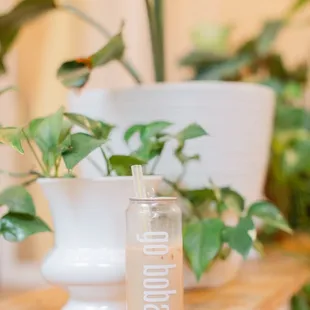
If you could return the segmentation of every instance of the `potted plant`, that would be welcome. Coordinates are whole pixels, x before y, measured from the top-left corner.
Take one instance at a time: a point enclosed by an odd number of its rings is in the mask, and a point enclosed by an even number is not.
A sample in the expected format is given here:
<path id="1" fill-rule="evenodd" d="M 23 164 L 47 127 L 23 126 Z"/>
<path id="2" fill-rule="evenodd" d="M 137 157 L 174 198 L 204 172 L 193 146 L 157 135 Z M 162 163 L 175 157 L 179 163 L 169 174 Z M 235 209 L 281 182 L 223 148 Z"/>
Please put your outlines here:
<path id="1" fill-rule="evenodd" d="M 207 134 L 198 124 L 192 124 L 173 134 L 165 130 L 173 124 L 165 121 L 159 121 L 144 125 L 140 124 L 128 129 L 124 138 L 128 142 L 138 130 L 144 142 L 144 146 L 125 155 L 115 155 L 111 149 L 109 138 L 114 126 L 108 123 L 94 120 L 79 114 L 65 113 L 62 107 L 57 112 L 47 117 L 34 119 L 24 127 L 0 127 L 0 142 L 9 145 L 22 154 L 27 150 L 36 160 L 38 168 L 25 173 L 9 173 L 10 176 L 24 178 L 22 184 L 5 189 L 0 195 L 1 206 L 7 205 L 9 212 L 2 217 L 0 223 L 1 234 L 9 241 L 21 241 L 35 232 L 49 231 L 47 225 L 35 216 L 33 201 L 26 187 L 35 182 L 40 184 L 49 203 L 54 223 L 55 237 L 55 246 L 43 263 L 42 272 L 45 278 L 52 283 L 66 288 L 70 294 L 70 300 L 64 309 L 87 309 L 91 307 L 98 309 L 109 305 L 110 310 L 124 307 L 125 249 L 125 210 L 128 204 L 128 198 L 133 195 L 132 190 L 131 165 L 140 164 L 146 165 L 146 182 L 148 187 L 155 189 L 162 178 L 153 173 L 166 145 L 172 141 L 177 141 L 178 146 L 175 152 L 180 159 L 187 157 L 183 150 L 187 141 Z M 96 168 L 102 173 L 102 177 L 90 179 L 75 177 L 74 168 L 95 149 L 99 149 L 102 155 L 102 162 L 97 163 L 89 159 Z M 87 132 L 73 133 L 72 129 L 75 124 Z M 188 156 L 188 160 L 197 158 Z"/>
<path id="2" fill-rule="evenodd" d="M 296 107 L 295 106 L 279 106 L 275 124 L 275 128 L 271 150 L 271 154 L 270 167 L 266 187 L 266 194 L 276 203 L 287 218 L 291 226 L 296 229 L 308 231 L 310 218 L 309 219 L 310 201 L 308 192 L 309 178 L 310 180 L 309 169 L 310 166 L 308 158 L 310 147 L 310 141 L 309 126 L 310 116 L 308 111 L 302 107 Z"/>
<path id="3" fill-rule="evenodd" d="M 183 180 L 186 176 L 190 164 L 200 160 L 200 155 L 195 153 L 189 154 L 185 152 L 185 141 L 190 138 L 202 136 L 206 133 L 199 126 L 192 124 L 184 129 L 176 135 L 177 144 L 174 150 L 174 155 L 182 168 L 180 175 L 173 181 L 165 178 L 166 187 L 162 188 L 164 195 L 177 195 L 183 211 L 184 240 L 184 251 L 186 259 L 184 270 L 185 288 L 193 288 L 218 287 L 234 279 L 242 265 L 243 260 L 249 255 L 250 250 L 254 247 L 261 254 L 264 248 L 257 238 L 256 228 L 253 220 L 258 219 L 270 228 L 278 229 L 291 234 L 291 229 L 277 207 L 269 201 L 259 200 L 246 207 L 245 198 L 229 187 L 219 188 L 210 180 L 210 187 L 201 187 L 194 189 L 185 188 Z M 162 148 L 162 139 L 166 137 L 166 129 L 173 124 L 165 122 L 158 122 L 156 128 L 149 130 L 154 133 L 151 139 L 145 134 L 147 125 L 139 124 L 128 128 L 123 138 L 129 144 L 138 135 L 137 147 L 133 150 L 133 154 L 144 161 L 153 160 L 150 171 L 154 172 L 163 155 Z"/>
<path id="4" fill-rule="evenodd" d="M 199 144 L 193 144 L 192 148 L 201 154 L 201 164 L 191 164 L 185 181 L 187 185 L 193 187 L 202 186 L 211 176 L 219 185 L 231 184 L 239 190 L 251 201 L 260 198 L 262 194 L 264 178 L 266 173 L 274 107 L 274 94 L 266 87 L 239 83 L 187 82 L 171 84 L 166 82 L 165 73 L 163 11 L 163 0 L 145 0 L 146 9 L 149 20 L 155 77 L 157 84 L 153 85 L 141 85 L 143 80 L 137 71 L 128 60 L 123 57 L 124 45 L 121 32 L 112 37 L 102 25 L 76 8 L 66 4 L 58 4 L 52 0 L 35 1 L 31 0 L 24 0 L 10 12 L 0 17 L 0 28 L 8 30 L 1 32 L 0 40 L 2 47 L 0 57 L 5 55 L 11 45 L 20 27 L 30 20 L 50 10 L 60 9 L 74 14 L 93 25 L 104 37 L 109 39 L 108 43 L 101 49 L 92 55 L 69 61 L 60 66 L 57 74 L 62 83 L 67 87 L 79 89 L 84 86 L 93 70 L 113 60 L 118 60 L 121 64 L 139 85 L 132 88 L 120 90 L 85 90 L 79 93 L 73 92 L 70 96 L 70 111 L 82 114 L 95 119 L 100 115 L 119 125 L 119 133 L 123 133 L 126 127 L 139 122 L 149 122 L 159 119 L 166 119 L 174 123 L 180 128 L 190 122 L 194 121 L 209 129 L 215 137 L 205 142 L 204 148 Z M 169 157 L 163 159 L 159 167 L 159 172 L 164 172 L 171 177 L 179 173 L 180 167 L 171 165 Z M 119 143 L 114 146 L 122 153 L 126 152 L 125 144 Z M 90 166 L 85 163 L 83 171 L 90 177 Z M 233 129 L 233 139 L 228 138 Z M 258 122 L 262 127 L 252 125 Z"/>
<path id="5" fill-rule="evenodd" d="M 307 158 L 309 134 L 308 88 L 308 64 L 306 60 L 292 68 L 287 66 L 281 54 L 274 50 L 274 43 L 277 38 L 287 26 L 294 26 L 293 18 L 298 10 L 310 2 L 300 1 L 294 4 L 282 18 L 267 21 L 257 35 L 250 38 L 237 47 L 232 54 L 230 41 L 233 29 L 227 26 L 215 25 L 206 25 L 198 27 L 193 34 L 194 50 L 181 60 L 181 65 L 192 68 L 195 79 L 200 80 L 214 79 L 228 81 L 248 81 L 270 86 L 276 93 L 277 103 L 268 174 L 267 175 L 266 194 L 282 211 L 288 219 L 291 226 L 296 229 L 307 229 L 309 221 L 309 198 L 307 192 L 309 177 L 309 164 Z M 214 33 L 218 35 L 214 42 Z"/>

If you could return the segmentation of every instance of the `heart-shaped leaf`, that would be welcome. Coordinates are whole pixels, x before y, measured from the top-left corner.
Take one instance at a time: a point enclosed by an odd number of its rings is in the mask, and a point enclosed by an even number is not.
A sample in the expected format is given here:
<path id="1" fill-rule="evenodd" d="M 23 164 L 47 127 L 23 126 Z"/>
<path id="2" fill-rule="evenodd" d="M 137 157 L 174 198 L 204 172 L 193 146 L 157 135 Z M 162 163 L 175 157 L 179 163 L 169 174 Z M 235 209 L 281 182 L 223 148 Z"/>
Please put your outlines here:
<path id="1" fill-rule="evenodd" d="M 145 125 L 141 124 L 137 124 L 130 127 L 125 131 L 124 135 L 124 139 L 127 144 L 133 136 L 137 133 L 141 134 L 142 131 L 145 127 Z"/>
<path id="2" fill-rule="evenodd" d="M 23 138 L 22 132 L 20 128 L 12 127 L 4 127 L 0 128 L 0 143 L 2 143 L 10 146 L 19 152 L 19 153 L 24 154 L 24 151 L 21 143 Z"/>
<path id="3" fill-rule="evenodd" d="M 35 207 L 31 196 L 27 190 L 22 186 L 13 186 L 6 189 L 0 193 L 0 206 L 6 205 L 9 208 L 10 212 L 22 214 L 35 215 Z"/>
<path id="4" fill-rule="evenodd" d="M 12 45 L 18 34 L 20 29 L 28 22 L 35 18 L 36 18 L 50 10 L 56 8 L 56 4 L 54 0 L 25 0 L 19 2 L 11 11 L 5 14 L 0 16 L 0 73 L 5 71 L 3 60 L 4 57 Z"/>
<path id="5" fill-rule="evenodd" d="M 107 44 L 101 49 L 91 56 L 91 60 L 92 68 L 94 68 L 105 65 L 111 61 L 121 59 L 123 55 L 125 48 L 122 32 L 120 32 L 120 33 L 111 38 Z"/>
<path id="6" fill-rule="evenodd" d="M 29 139 L 34 139 L 36 135 L 36 132 L 38 127 L 44 119 L 45 118 L 36 118 L 31 121 L 25 129 L 24 127 L 24 132 Z"/>
<path id="7" fill-rule="evenodd" d="M 255 227 L 252 219 L 248 216 L 246 217 L 240 218 L 238 225 L 234 227 L 231 227 L 227 226 L 223 231 L 223 237 L 224 241 L 228 243 L 228 244 L 231 248 L 239 253 L 245 258 L 247 257 L 251 249 L 253 244 L 253 240 L 250 236 L 251 231 L 255 229 Z"/>
<path id="8" fill-rule="evenodd" d="M 20 242 L 24 240 L 28 237 L 34 234 L 42 232 L 49 232 L 51 231 L 47 224 L 39 218 L 35 216 L 28 215 L 22 214 L 9 213 L 0 219 L 0 232 L 4 237 L 7 241 L 14 242 Z"/>
<path id="9" fill-rule="evenodd" d="M 221 188 L 221 198 L 227 207 L 228 209 L 232 209 L 236 211 L 238 213 L 242 212 L 244 210 L 245 204 L 244 198 L 238 193 L 230 188 L 226 187 L 228 188 Z"/>
<path id="10" fill-rule="evenodd" d="M 178 133 L 177 136 L 176 136 L 179 141 L 184 142 L 187 140 L 193 139 L 207 135 L 207 132 L 199 125 L 195 123 L 194 123 L 192 124 L 191 124 Z"/>
<path id="11" fill-rule="evenodd" d="M 189 263 L 197 278 L 199 280 L 208 267 L 212 261 L 218 254 L 222 246 L 222 242 L 221 238 L 222 230 L 224 226 L 223 222 L 220 219 L 215 218 L 211 219 L 205 219 L 198 222 L 189 224 L 185 227 L 184 232 L 184 247 L 185 253 L 188 259 Z"/>
<path id="12" fill-rule="evenodd" d="M 260 202 L 256 202 L 251 205 L 248 211 L 248 216 L 255 217 L 259 218 L 260 219 L 267 225 L 284 231 L 292 234 L 292 230 L 289 226 L 286 220 L 283 216 L 280 211 L 275 205 L 268 201 L 258 201 Z"/>
<path id="13" fill-rule="evenodd" d="M 145 141 L 153 137 L 154 137 L 160 133 L 164 130 L 171 126 L 172 124 L 171 122 L 163 121 L 155 121 L 145 125 L 141 132 L 141 139 Z"/>
<path id="14" fill-rule="evenodd" d="M 87 82 L 90 76 L 91 71 L 95 68 L 102 66 L 113 60 L 121 59 L 123 55 L 125 47 L 122 35 L 122 33 L 120 33 L 115 36 L 111 38 L 107 44 L 101 49 L 89 57 L 72 60 L 66 62 L 62 64 L 60 68 L 58 69 L 57 76 L 64 86 L 71 88 L 80 88 L 84 86 Z"/>
<path id="15" fill-rule="evenodd" d="M 144 165 L 146 161 L 144 161 L 132 156 L 120 155 L 114 155 L 110 157 L 109 161 L 111 165 L 113 171 L 115 171 L 118 176 L 130 176 L 131 174 L 131 166 L 134 165 Z"/>
<path id="16" fill-rule="evenodd" d="M 87 134 L 83 133 L 78 133 L 71 136 L 71 144 L 66 151 L 63 152 L 62 156 L 64 160 L 66 167 L 70 170 L 74 168 L 77 164 L 85 158 L 92 152 L 96 149 L 103 145 L 107 141 L 102 139 L 97 139 Z"/>
<path id="17" fill-rule="evenodd" d="M 147 140 L 146 141 L 142 143 L 140 147 L 132 154 L 133 156 L 147 162 L 153 159 L 157 156 L 160 156 L 162 152 L 165 145 L 165 143 L 164 142 Z"/>
<path id="18" fill-rule="evenodd" d="M 63 126 L 63 114 L 64 110 L 62 106 L 57 112 L 45 118 L 41 121 L 37 121 L 37 124 L 32 124 L 34 132 L 32 132 L 34 140 L 42 152 L 46 153 L 54 151 L 58 147 L 59 141 Z"/>
<path id="19" fill-rule="evenodd" d="M 192 204 L 193 206 L 198 207 L 204 203 L 208 200 L 212 201 L 215 200 L 215 196 L 213 190 L 212 190 L 208 188 L 202 188 L 204 189 L 190 190 L 181 190 L 181 192 L 182 196 L 189 200 Z"/>
<path id="20" fill-rule="evenodd" d="M 70 88 L 82 88 L 88 81 L 90 77 L 90 74 L 92 69 L 89 58 L 84 58 L 86 59 L 79 59 L 63 63 L 57 72 L 57 76 L 60 81 L 65 87 Z"/>
<path id="21" fill-rule="evenodd" d="M 65 113 L 65 116 L 74 124 L 78 126 L 87 131 L 88 131 L 89 134 L 94 135 L 95 138 L 100 139 L 108 139 L 109 136 L 111 132 L 115 126 L 104 122 L 102 121 L 94 120 L 90 118 L 80 114 L 70 113 Z"/>

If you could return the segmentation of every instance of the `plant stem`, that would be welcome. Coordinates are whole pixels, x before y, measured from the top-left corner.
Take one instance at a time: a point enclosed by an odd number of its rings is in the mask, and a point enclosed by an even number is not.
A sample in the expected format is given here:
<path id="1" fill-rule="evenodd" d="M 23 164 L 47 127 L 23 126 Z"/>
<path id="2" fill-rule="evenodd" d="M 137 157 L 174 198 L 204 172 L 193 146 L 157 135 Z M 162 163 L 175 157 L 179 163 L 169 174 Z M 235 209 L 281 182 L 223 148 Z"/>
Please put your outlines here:
<path id="1" fill-rule="evenodd" d="M 101 168 L 99 164 L 89 157 L 87 157 L 87 159 L 94 167 L 95 168 L 97 169 L 100 174 L 104 177 L 105 175 L 105 173 Z"/>
<path id="2" fill-rule="evenodd" d="M 72 13 L 87 23 L 91 25 L 96 29 L 106 38 L 110 39 L 112 36 L 107 29 L 105 29 L 102 25 L 79 9 L 73 6 L 69 5 L 60 5 L 59 8 L 63 9 Z M 138 84 L 141 84 L 142 82 L 140 75 L 134 67 L 128 60 L 124 59 L 120 59 L 119 61 L 128 72 Z"/>
<path id="3" fill-rule="evenodd" d="M 39 178 L 37 177 L 32 179 L 31 179 L 22 183 L 22 186 L 26 187 L 29 186 L 35 182 L 37 182 L 35 181 Z"/>
<path id="4" fill-rule="evenodd" d="M 100 147 L 101 152 L 105 160 L 106 164 L 107 171 L 107 175 L 110 176 L 111 174 L 111 168 L 110 164 L 109 159 L 106 154 L 102 147 Z"/>
<path id="5" fill-rule="evenodd" d="M 164 53 L 164 46 L 163 29 L 162 25 L 163 21 L 162 14 L 163 10 L 162 5 L 162 0 L 145 0 L 146 7 L 148 16 L 149 28 L 151 40 L 152 50 L 153 64 L 154 68 L 155 78 L 157 82 L 161 82 L 165 81 Z"/>
<path id="6" fill-rule="evenodd" d="M 22 132 L 30 149 L 42 171 L 43 175 L 47 175 L 47 172 L 44 166 L 41 162 L 36 152 L 31 143 L 31 142 L 28 137 L 23 128 L 22 131 Z"/>
<path id="7" fill-rule="evenodd" d="M 59 173 L 59 170 L 61 162 L 61 157 L 59 157 L 55 164 L 55 177 L 58 177 Z"/>

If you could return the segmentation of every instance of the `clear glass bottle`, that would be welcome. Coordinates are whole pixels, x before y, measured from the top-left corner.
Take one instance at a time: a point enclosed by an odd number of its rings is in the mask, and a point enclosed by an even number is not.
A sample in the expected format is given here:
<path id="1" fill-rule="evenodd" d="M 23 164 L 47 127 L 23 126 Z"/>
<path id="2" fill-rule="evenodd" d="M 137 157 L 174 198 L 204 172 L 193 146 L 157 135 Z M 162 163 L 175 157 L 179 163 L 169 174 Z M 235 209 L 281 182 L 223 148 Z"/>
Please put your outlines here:
<path id="1" fill-rule="evenodd" d="M 127 297 L 127 310 L 158 309 L 183 310 L 183 265 L 182 230 L 182 216 L 180 208 L 177 206 L 175 198 L 156 197 L 143 199 L 133 198 L 127 211 L 127 245 L 126 249 Z"/>

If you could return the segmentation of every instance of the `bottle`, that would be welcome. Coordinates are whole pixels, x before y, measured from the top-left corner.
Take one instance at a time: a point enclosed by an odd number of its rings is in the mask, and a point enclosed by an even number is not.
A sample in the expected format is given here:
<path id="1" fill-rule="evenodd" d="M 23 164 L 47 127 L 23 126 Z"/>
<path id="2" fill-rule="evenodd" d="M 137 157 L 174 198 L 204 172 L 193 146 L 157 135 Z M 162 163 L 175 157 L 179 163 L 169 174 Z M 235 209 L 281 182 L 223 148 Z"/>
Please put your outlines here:
<path id="1" fill-rule="evenodd" d="M 155 198 L 132 198 L 126 215 L 127 223 L 126 269 L 127 279 L 126 287 L 127 303 L 127 310 L 160 310 L 164 309 L 177 310 L 184 310 L 183 293 L 183 258 L 182 235 L 182 216 L 180 208 L 177 206 L 175 198 L 167 197 L 157 197 Z"/>

